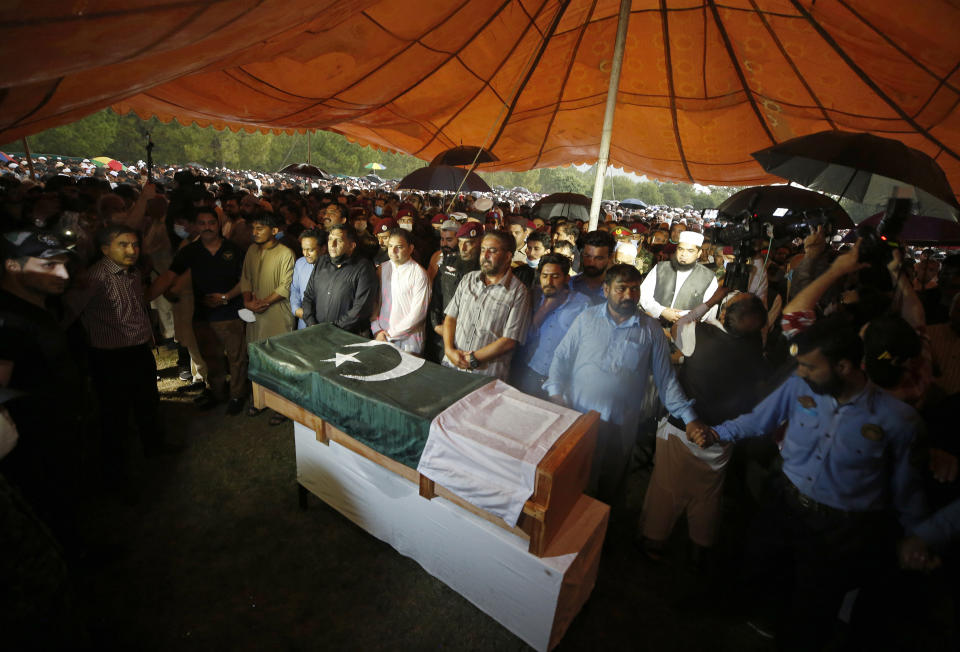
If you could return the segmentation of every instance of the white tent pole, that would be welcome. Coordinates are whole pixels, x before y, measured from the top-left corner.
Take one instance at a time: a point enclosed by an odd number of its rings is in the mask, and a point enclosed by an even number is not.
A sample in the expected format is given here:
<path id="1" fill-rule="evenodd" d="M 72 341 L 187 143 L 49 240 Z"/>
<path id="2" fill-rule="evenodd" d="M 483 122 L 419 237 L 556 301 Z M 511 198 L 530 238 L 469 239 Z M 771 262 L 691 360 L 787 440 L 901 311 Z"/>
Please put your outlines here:
<path id="1" fill-rule="evenodd" d="M 632 0 L 621 0 L 616 38 L 610 76 L 596 175 L 591 205 L 588 231 L 592 231 L 597 229 L 605 175 L 609 157 L 609 150 L 612 136 L 613 120 L 616 103 L 623 56 Z"/>

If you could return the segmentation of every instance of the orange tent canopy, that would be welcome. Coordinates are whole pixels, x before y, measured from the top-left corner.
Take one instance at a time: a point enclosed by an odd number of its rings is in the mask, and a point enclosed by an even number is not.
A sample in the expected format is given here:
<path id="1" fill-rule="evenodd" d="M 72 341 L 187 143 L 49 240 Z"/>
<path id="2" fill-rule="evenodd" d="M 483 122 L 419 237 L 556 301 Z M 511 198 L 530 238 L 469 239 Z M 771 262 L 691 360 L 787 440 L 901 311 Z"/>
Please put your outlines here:
<path id="1" fill-rule="evenodd" d="M 518 170 L 592 161 L 597 158 L 619 0 L 133 0 L 118 4 L 101 0 L 78 0 L 67 3 L 27 3 L 0 11 L 0 35 L 10 58 L 0 74 L 0 143 L 71 121 L 110 105 L 118 111 L 232 129 L 330 129 L 363 143 L 429 158 L 458 144 L 484 145 L 500 159 L 482 168 Z M 937 158 L 955 188 L 960 190 L 960 40 L 960 8 L 941 0 L 633 0 L 609 163 L 659 178 L 714 184 L 751 184 L 775 181 L 752 160 L 749 153 L 793 137 L 828 129 L 864 131 L 898 139 Z"/>

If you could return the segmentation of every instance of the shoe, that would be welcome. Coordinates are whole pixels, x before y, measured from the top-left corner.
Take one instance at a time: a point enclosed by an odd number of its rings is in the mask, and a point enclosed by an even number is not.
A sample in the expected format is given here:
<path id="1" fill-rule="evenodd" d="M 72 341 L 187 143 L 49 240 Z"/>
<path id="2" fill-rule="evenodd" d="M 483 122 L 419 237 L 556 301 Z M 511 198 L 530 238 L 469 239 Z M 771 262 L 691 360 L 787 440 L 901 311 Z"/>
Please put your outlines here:
<path id="1" fill-rule="evenodd" d="M 229 416 L 237 415 L 242 411 L 244 404 L 244 399 L 236 398 L 232 398 L 228 401 L 225 414 Z"/>
<path id="2" fill-rule="evenodd" d="M 211 409 L 221 402 L 209 391 L 205 391 L 193 400 L 194 403 L 200 411 L 205 411 Z"/>
<path id="3" fill-rule="evenodd" d="M 283 415 L 278 413 L 274 413 L 269 420 L 269 426 L 275 426 L 280 425 L 289 420 L 287 417 Z"/>
<path id="4" fill-rule="evenodd" d="M 181 370 L 178 376 L 180 380 L 185 381 L 192 381 L 193 376 L 190 370 L 189 369 L 185 370 Z"/>

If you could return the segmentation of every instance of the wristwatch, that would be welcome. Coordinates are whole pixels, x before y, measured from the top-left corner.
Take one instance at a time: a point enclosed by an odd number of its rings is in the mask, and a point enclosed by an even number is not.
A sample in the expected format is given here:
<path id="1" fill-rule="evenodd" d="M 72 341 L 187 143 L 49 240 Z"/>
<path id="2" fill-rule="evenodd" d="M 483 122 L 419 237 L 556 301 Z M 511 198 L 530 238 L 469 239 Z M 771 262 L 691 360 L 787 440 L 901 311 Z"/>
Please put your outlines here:
<path id="1" fill-rule="evenodd" d="M 480 363 L 479 362 L 475 356 L 474 353 L 471 352 L 469 356 L 469 364 L 471 369 L 475 369 L 479 367 Z"/>
<path id="2" fill-rule="evenodd" d="M 227 296 L 224 294 L 225 295 L 221 295 L 221 300 L 224 306 L 225 305 L 228 303 Z"/>

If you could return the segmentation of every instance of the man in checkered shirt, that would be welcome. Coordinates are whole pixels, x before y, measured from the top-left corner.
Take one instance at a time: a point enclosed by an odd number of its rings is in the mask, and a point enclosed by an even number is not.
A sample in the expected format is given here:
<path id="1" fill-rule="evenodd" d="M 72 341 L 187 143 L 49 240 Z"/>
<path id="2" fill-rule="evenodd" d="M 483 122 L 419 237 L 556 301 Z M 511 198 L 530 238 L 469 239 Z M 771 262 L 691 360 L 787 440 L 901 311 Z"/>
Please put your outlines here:
<path id="1" fill-rule="evenodd" d="M 101 423 L 101 460 L 106 476 L 123 477 L 123 442 L 131 411 L 147 457 L 173 450 L 163 442 L 163 432 L 159 415 L 159 396 L 156 380 L 156 361 L 153 354 L 153 334 L 139 272 L 135 267 L 140 254 L 140 239 L 137 232 L 126 226 L 114 224 L 103 228 L 97 235 L 97 243 L 104 256 L 91 266 L 65 298 L 69 318 L 79 316 L 88 336 L 90 371 L 99 404 Z"/>

